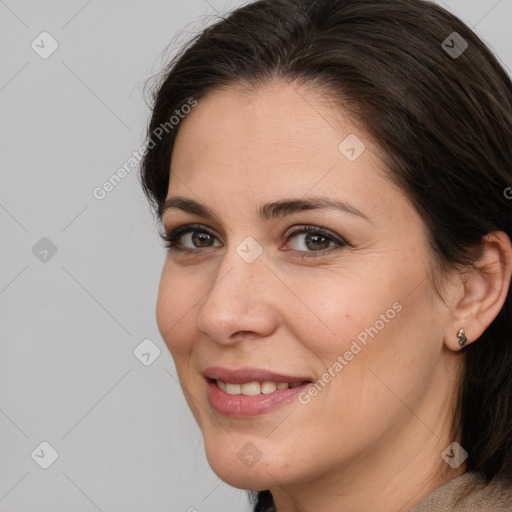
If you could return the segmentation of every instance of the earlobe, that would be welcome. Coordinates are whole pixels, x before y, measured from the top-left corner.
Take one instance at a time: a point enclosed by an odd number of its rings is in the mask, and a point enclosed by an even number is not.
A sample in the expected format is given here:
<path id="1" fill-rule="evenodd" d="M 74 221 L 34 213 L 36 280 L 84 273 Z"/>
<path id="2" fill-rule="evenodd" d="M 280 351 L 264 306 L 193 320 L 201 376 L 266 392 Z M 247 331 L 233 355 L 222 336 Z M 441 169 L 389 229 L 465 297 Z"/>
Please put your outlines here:
<path id="1" fill-rule="evenodd" d="M 507 234 L 501 231 L 497 231 L 488 234 L 482 238 L 482 242 L 480 255 L 469 270 L 460 276 L 461 296 L 453 308 L 450 330 L 446 335 L 445 343 L 450 350 L 458 351 L 477 340 L 498 315 L 503 306 L 510 288 L 512 268 L 512 244 Z"/>

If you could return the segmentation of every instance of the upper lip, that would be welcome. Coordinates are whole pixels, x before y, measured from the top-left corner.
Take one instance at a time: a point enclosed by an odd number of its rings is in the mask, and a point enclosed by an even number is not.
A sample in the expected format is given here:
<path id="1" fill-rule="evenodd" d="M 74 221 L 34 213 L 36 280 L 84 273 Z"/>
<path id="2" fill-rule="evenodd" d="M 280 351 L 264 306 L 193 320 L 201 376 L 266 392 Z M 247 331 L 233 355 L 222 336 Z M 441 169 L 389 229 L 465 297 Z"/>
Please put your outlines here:
<path id="1" fill-rule="evenodd" d="M 286 382 L 290 384 L 313 381 L 307 377 L 293 376 L 258 368 L 245 368 L 233 369 L 216 366 L 206 368 L 202 373 L 205 377 L 212 380 L 221 380 L 228 383 L 239 384 L 250 382 L 261 382 L 265 381 L 282 382 Z"/>

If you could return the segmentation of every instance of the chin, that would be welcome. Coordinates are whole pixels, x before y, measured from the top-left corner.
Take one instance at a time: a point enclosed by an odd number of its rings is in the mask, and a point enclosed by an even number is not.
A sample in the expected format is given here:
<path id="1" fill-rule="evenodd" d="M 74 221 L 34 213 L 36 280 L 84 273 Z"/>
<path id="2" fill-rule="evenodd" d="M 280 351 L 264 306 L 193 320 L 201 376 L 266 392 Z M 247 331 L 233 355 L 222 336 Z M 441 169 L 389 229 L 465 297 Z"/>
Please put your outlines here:
<path id="1" fill-rule="evenodd" d="M 262 472 L 257 472 L 254 470 L 247 470 L 244 472 L 234 472 L 227 474 L 221 475 L 214 470 L 218 477 L 222 479 L 226 483 L 232 487 L 249 491 L 258 491 L 267 490 L 276 485 L 276 481 L 267 474 L 259 474 Z"/>
<path id="2" fill-rule="evenodd" d="M 238 489 L 258 491 L 267 489 L 283 482 L 277 482 L 276 477 L 283 474 L 283 468 L 276 466 L 275 462 L 286 459 L 274 453 L 270 461 L 266 459 L 263 453 L 257 448 L 255 444 L 248 440 L 241 443 L 241 448 L 235 447 L 239 444 L 233 439 L 226 445 L 214 439 L 205 443 L 205 452 L 209 465 L 218 477 L 229 485 Z M 255 441 L 261 445 L 261 439 Z"/>

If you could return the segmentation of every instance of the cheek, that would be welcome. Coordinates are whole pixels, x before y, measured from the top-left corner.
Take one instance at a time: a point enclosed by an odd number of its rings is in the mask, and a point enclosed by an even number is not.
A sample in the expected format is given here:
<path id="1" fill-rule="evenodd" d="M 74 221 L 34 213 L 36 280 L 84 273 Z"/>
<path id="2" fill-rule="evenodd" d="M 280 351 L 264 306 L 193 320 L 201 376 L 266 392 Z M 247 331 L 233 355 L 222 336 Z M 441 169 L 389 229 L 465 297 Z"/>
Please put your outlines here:
<path id="1" fill-rule="evenodd" d="M 156 313 L 157 324 L 161 335 L 173 357 L 174 358 L 187 354 L 191 349 L 190 343 L 186 341 L 192 338 L 186 333 L 190 333 L 193 327 L 191 322 L 194 314 L 194 308 L 196 307 L 200 297 L 193 292 L 193 287 L 187 285 L 187 278 L 169 267 L 166 263 L 162 272 L 157 298 Z"/>
<path id="2" fill-rule="evenodd" d="M 294 330 L 295 337 L 300 340 L 326 364 L 332 364 L 338 356 L 342 356 L 353 347 L 353 352 L 358 352 L 358 348 L 353 346 L 353 342 L 357 342 L 362 349 L 369 344 L 370 340 L 384 337 L 384 333 L 390 330 L 390 324 L 399 323 L 403 308 L 403 293 L 394 281 L 394 273 L 388 273 L 380 266 L 380 272 L 370 269 L 358 274 L 349 273 L 327 276 L 325 280 L 310 282 L 308 287 L 304 286 L 294 290 L 308 307 L 304 309 L 304 304 L 295 299 L 295 304 L 290 304 L 288 320 L 289 327 Z M 354 354 L 346 354 L 350 360 Z M 296 315 L 294 310 L 301 314 Z"/>
<path id="3" fill-rule="evenodd" d="M 413 404 L 419 401 L 431 377 L 439 345 L 434 338 L 442 330 L 437 328 L 443 324 L 443 313 L 440 307 L 433 307 L 429 281 L 424 276 L 401 267 L 404 276 L 399 279 L 399 271 L 370 275 L 357 286 L 342 286 L 338 283 L 331 290 L 331 298 L 321 303 L 323 318 L 336 334 L 324 339 L 314 333 L 313 325 L 303 336 L 312 352 L 320 358 L 325 366 L 321 377 L 329 382 L 318 403 L 327 406 L 339 425 L 368 431 L 378 418 L 396 414 L 399 418 L 403 405 L 395 396 L 400 396 L 404 402 Z M 343 411 L 338 412 L 335 403 L 344 403 Z"/>
<path id="4" fill-rule="evenodd" d="M 394 399 L 385 386 L 375 375 L 379 376 L 404 396 L 414 398 L 428 379 L 432 358 L 437 349 L 431 338 L 436 326 L 443 323 L 442 312 L 432 307 L 430 287 L 421 266 L 391 265 L 387 268 L 382 264 L 356 277 L 332 279 L 330 283 L 324 282 L 323 286 L 306 295 L 310 311 L 297 323 L 289 322 L 294 334 L 321 363 L 318 378 L 327 380 L 329 390 L 320 401 L 343 398 L 347 407 L 368 405 L 368 413 L 378 411 L 379 405 Z"/>

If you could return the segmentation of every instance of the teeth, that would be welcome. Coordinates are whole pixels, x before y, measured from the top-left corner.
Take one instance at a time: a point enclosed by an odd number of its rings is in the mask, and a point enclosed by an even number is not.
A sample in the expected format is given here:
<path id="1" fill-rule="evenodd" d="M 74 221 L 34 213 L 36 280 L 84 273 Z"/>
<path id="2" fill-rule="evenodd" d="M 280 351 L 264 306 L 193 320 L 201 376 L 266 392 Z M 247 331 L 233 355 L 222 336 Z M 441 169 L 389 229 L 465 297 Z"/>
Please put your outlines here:
<path id="1" fill-rule="evenodd" d="M 226 383 L 226 392 L 229 394 L 233 395 L 237 394 L 241 394 L 241 386 L 240 384 L 236 384 Z"/>
<path id="2" fill-rule="evenodd" d="M 268 394 L 273 392 L 277 390 L 277 385 L 275 382 L 269 381 L 264 381 L 261 385 L 261 392 L 264 394 Z"/>
<path id="3" fill-rule="evenodd" d="M 241 386 L 241 394 L 250 396 L 255 395 L 257 395 L 261 393 L 261 387 L 259 383 L 260 382 L 249 382 L 247 383 L 243 383 Z"/>
<path id="4" fill-rule="evenodd" d="M 284 390 L 290 388 L 295 388 L 301 385 L 300 383 L 289 384 L 285 382 L 281 382 L 277 383 L 272 381 L 264 381 L 260 383 L 256 381 L 239 384 L 228 383 L 221 380 L 215 381 L 220 388 L 227 393 L 233 395 L 240 395 L 253 396 L 261 394 L 269 394 L 274 392 L 277 390 Z"/>

